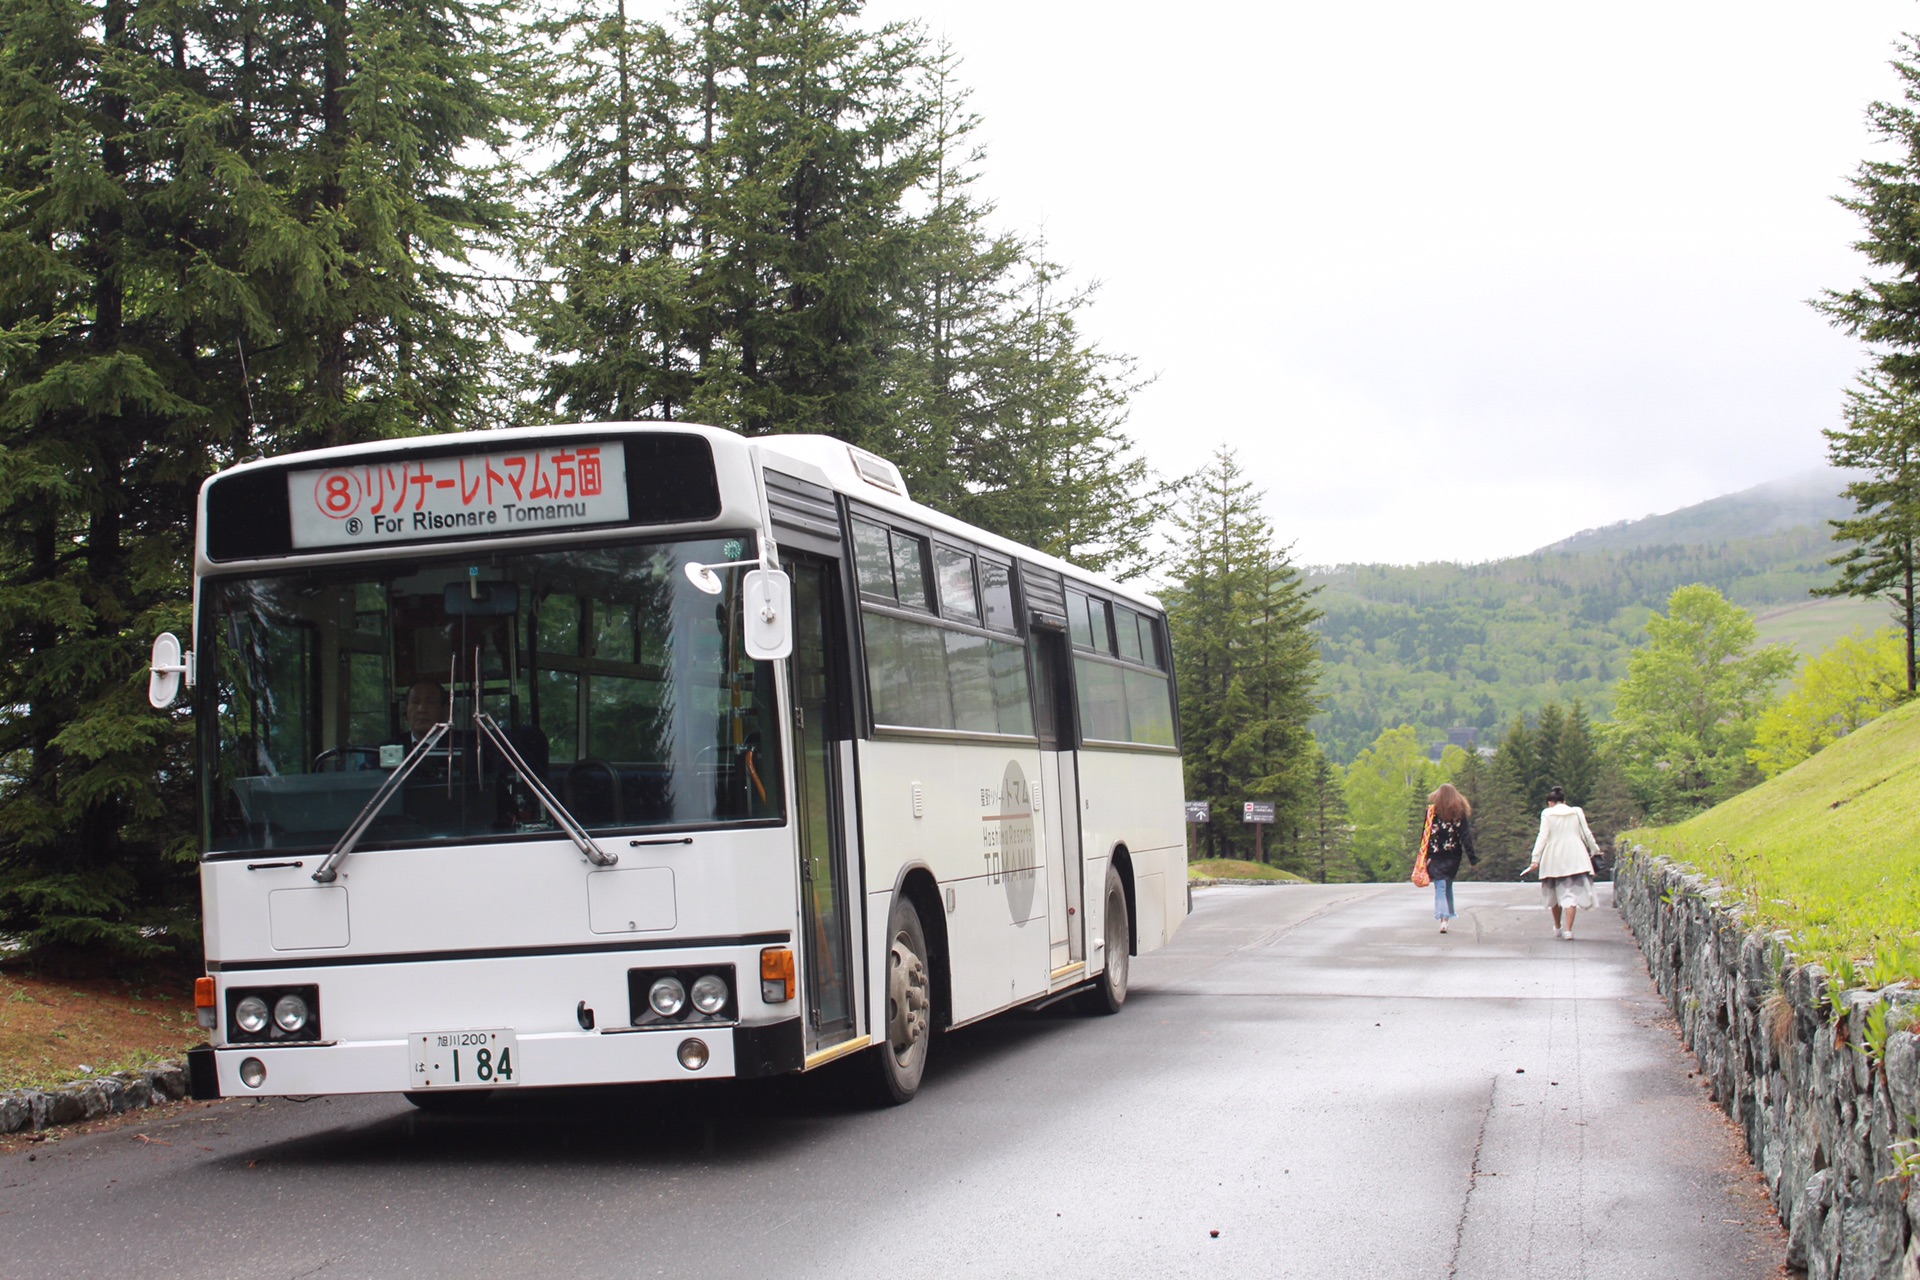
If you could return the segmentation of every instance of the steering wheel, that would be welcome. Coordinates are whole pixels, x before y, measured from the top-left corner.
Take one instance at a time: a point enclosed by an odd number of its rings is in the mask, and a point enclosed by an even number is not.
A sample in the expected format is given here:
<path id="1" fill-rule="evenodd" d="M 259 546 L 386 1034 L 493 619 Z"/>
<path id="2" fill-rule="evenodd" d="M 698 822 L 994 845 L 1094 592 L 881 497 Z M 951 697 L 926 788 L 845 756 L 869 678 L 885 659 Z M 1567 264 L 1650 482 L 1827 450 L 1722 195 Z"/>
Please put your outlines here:
<path id="1" fill-rule="evenodd" d="M 322 750 L 313 760 L 311 772 L 335 772 L 360 771 L 377 768 L 379 763 L 379 748 L 349 745 Z"/>
<path id="2" fill-rule="evenodd" d="M 621 784 L 620 774 L 610 762 L 600 758 L 584 757 L 572 762 L 567 768 L 562 784 L 563 797 L 570 808 L 580 808 L 582 800 L 577 791 L 577 781 L 592 773 L 604 773 L 609 789 L 609 811 L 604 820 L 616 826 L 623 824 Z"/>

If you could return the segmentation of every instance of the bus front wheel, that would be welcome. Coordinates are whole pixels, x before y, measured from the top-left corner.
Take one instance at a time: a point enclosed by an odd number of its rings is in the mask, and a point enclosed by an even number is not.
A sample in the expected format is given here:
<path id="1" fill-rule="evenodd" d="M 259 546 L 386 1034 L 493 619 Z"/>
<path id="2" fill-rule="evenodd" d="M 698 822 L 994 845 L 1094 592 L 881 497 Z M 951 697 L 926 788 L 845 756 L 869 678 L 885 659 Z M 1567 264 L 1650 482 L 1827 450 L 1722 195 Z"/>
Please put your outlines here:
<path id="1" fill-rule="evenodd" d="M 1128 907 L 1120 872 L 1110 864 L 1106 874 L 1104 894 L 1105 912 L 1104 916 L 1105 966 L 1103 973 L 1097 978 L 1089 999 L 1090 1011 L 1101 1014 L 1113 1014 L 1119 1011 L 1127 998 L 1130 968 L 1130 932 Z"/>
<path id="2" fill-rule="evenodd" d="M 918 912 L 911 902 L 903 898 L 895 900 L 889 915 L 884 1041 L 874 1051 L 877 1073 L 877 1100 L 886 1105 L 896 1105 L 910 1100 L 918 1090 L 925 1071 L 932 1034 L 932 993 L 925 934 Z"/>

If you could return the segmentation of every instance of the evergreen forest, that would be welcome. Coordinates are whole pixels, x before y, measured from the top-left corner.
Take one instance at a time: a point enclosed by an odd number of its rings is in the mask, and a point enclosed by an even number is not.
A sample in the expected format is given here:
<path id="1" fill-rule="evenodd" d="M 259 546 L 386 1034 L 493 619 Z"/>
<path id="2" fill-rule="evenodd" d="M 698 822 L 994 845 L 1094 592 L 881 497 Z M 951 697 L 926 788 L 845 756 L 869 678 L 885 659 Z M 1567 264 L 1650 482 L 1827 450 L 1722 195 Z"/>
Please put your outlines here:
<path id="1" fill-rule="evenodd" d="M 656 418 L 702 422 L 747 433 L 826 432 L 894 458 L 923 502 L 1122 579 L 1150 569 L 1149 534 L 1172 500 L 1123 431 L 1134 364 L 1086 335 L 1093 292 L 1039 243 L 1003 232 L 972 187 L 983 164 L 955 55 L 914 26 L 868 22 L 858 0 L 688 0 L 665 18 L 638 17 L 620 0 L 564 0 L 525 8 L 484 0 L 286 4 L 271 0 L 0 0 L 0 708 L 0 939 L 44 961 L 191 953 L 198 938 L 189 718 L 145 706 L 145 651 L 158 631 L 185 631 L 195 496 L 204 477 L 233 463 L 299 448 L 556 421 Z"/>
<path id="2" fill-rule="evenodd" d="M 1009 234 L 976 188 L 986 165 L 958 54 L 914 25 L 871 22 L 858 0 L 685 0 L 663 16 L 638 16 L 621 0 L 321 0 L 0 0 L 0 946 L 52 964 L 184 956 L 198 948 L 195 802 L 188 713 L 155 714 L 145 702 L 147 645 L 160 630 L 186 631 L 196 492 L 217 469 L 294 449 L 565 421 L 690 420 L 748 433 L 826 432 L 894 459 L 919 501 L 1099 572 L 1158 585 L 1174 641 L 1190 797 L 1210 805 L 1194 844 L 1218 858 L 1250 853 L 1243 801 L 1275 804 L 1265 857 L 1315 880 L 1403 876 L 1429 789 L 1452 779 L 1482 807 L 1495 868 L 1507 869 L 1547 786 L 1559 780 L 1606 826 L 1690 812 L 1818 749 L 1895 698 L 1878 670 L 1887 647 L 1864 639 L 1799 689 L 1759 737 L 1754 725 L 1796 666 L 1782 639 L 1810 654 L 1879 613 L 1867 602 L 1813 602 L 1820 591 L 1876 592 L 1904 564 L 1907 691 L 1913 687 L 1913 525 L 1858 527 L 1874 552 L 1834 585 L 1831 475 L 1798 496 L 1758 490 L 1485 565 L 1300 566 L 1226 442 L 1194 476 L 1154 475 L 1125 429 L 1141 368 L 1092 338 L 1093 265 L 1057 262 L 1043 239 Z M 1910 407 L 1860 401 L 1857 422 L 1895 421 L 1912 458 Z M 1696 723 L 1664 714 L 1681 692 L 1712 713 Z M 1434 749 L 1459 728 L 1476 730 L 1480 752 Z M 1864 443 L 1837 463 L 1881 466 Z M 1719 683 L 1684 690 L 1707 661 Z"/>

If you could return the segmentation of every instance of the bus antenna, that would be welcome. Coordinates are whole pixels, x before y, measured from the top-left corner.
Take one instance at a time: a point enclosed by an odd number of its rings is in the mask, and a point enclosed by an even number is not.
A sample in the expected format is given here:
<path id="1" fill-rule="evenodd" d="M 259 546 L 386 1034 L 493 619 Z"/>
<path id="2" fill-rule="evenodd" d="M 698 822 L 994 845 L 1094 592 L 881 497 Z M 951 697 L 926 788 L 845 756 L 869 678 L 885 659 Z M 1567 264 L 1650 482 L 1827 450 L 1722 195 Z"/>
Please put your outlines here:
<path id="1" fill-rule="evenodd" d="M 236 343 L 242 375 L 243 394 L 246 408 L 245 420 L 250 435 L 258 429 L 251 395 L 250 378 L 244 350 L 244 340 L 236 333 Z"/>

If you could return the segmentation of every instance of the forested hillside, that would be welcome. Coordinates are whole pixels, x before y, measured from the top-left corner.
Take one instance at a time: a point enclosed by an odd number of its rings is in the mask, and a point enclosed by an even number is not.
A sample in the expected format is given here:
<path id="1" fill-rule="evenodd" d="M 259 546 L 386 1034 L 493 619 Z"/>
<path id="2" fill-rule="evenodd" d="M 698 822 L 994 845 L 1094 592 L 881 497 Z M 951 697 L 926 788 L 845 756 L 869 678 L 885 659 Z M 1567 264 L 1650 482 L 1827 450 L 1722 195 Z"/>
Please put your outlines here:
<path id="1" fill-rule="evenodd" d="M 1454 727 L 1476 727 L 1487 740 L 1519 714 L 1578 699 L 1597 720 L 1611 715 L 1613 689 L 1649 615 L 1679 586 L 1702 582 L 1757 614 L 1763 641 L 1784 640 L 1809 654 L 1857 625 L 1880 626 L 1885 611 L 1870 603 L 1812 600 L 1809 592 L 1832 581 L 1830 530 L 1820 523 L 1703 541 L 1687 541 L 1704 534 L 1767 528 L 1783 508 L 1809 513 L 1809 502 L 1784 503 L 1780 486 L 1764 486 L 1680 511 L 1582 535 L 1533 554 L 1478 565 L 1346 566 L 1314 571 L 1309 580 L 1321 588 L 1322 712 L 1314 727 L 1330 757 L 1348 762 L 1387 728 L 1412 723 L 1432 742 Z M 1675 541 L 1638 546 L 1644 524 Z"/>

